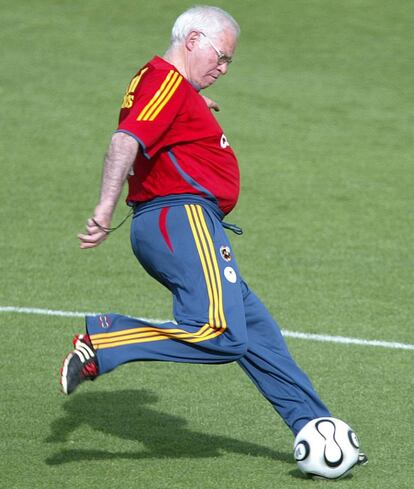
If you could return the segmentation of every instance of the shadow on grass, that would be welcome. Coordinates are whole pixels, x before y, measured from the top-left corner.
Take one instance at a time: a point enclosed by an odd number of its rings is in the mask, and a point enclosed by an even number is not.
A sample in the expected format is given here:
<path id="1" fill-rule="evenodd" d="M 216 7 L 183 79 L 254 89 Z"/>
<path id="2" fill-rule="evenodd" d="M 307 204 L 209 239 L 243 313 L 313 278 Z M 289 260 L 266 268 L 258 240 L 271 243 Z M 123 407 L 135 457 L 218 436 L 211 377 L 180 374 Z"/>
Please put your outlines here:
<path id="1" fill-rule="evenodd" d="M 61 443 L 67 441 L 70 434 L 84 425 L 106 434 L 112 435 L 122 439 L 137 441 L 145 445 L 141 451 L 129 452 L 101 450 L 94 446 L 90 449 L 63 449 L 46 459 L 47 465 L 56 465 L 79 461 L 126 459 L 137 460 L 141 459 L 184 458 L 204 458 L 221 456 L 223 451 L 268 458 L 288 463 L 294 463 L 291 454 L 276 451 L 263 446 L 223 436 L 207 434 L 190 430 L 184 418 L 157 411 L 150 406 L 158 401 L 157 395 L 148 390 L 122 390 L 113 392 L 82 393 L 73 396 L 63 405 L 67 414 L 51 423 L 51 434 L 46 441 L 50 443 Z M 79 429 L 79 436 L 82 437 L 82 433 Z"/>
<path id="2" fill-rule="evenodd" d="M 309 482 L 313 478 L 304 474 L 298 469 L 294 469 L 289 472 L 290 475 L 294 478 L 304 480 L 308 480 Z M 342 484 L 345 483 L 352 482 L 354 475 L 351 473 L 340 479 L 331 479 L 331 481 L 336 481 L 340 480 Z M 313 480 L 318 481 L 329 481 L 329 479 L 320 479 L 316 478 Z"/>

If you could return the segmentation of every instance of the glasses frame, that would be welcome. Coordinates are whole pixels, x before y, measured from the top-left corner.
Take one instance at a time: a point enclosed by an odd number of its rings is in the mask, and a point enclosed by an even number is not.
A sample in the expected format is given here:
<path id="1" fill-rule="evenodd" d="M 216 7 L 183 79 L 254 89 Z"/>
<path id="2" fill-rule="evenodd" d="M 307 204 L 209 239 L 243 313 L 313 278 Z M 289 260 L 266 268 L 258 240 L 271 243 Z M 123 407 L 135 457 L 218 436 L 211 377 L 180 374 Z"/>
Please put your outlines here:
<path id="1" fill-rule="evenodd" d="M 200 31 L 199 33 L 206 38 L 212 48 L 213 48 L 217 55 L 217 63 L 218 65 L 229 64 L 233 62 L 232 57 L 228 56 L 216 47 L 216 46 L 213 42 L 204 32 Z"/>

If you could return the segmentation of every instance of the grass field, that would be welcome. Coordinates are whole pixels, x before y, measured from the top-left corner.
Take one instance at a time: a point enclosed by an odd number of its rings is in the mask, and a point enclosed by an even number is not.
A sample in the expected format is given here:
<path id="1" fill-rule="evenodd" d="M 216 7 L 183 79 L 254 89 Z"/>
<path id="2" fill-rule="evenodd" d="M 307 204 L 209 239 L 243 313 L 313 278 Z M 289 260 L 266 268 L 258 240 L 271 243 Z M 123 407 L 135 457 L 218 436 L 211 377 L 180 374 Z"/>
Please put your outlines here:
<path id="1" fill-rule="evenodd" d="M 244 228 L 244 236 L 231 238 L 244 276 L 286 330 L 413 345 L 414 289 L 413 227 L 414 175 L 413 3 L 407 0 L 320 0 L 264 1 L 232 0 L 215 2 L 230 11 L 241 23 L 242 35 L 236 57 L 228 75 L 206 93 L 223 108 L 217 116 L 239 158 L 242 176 L 242 193 L 238 207 L 228 219 Z M 38 0 L 0 1 L 1 93 L 0 282 L 0 308 L 7 306 L 75 311 L 113 311 L 146 317 L 171 318 L 170 296 L 138 267 L 129 247 L 128 224 L 112 235 L 103 246 L 90 252 L 80 251 L 76 238 L 96 201 L 103 156 L 116 121 L 122 94 L 132 74 L 155 53 L 163 54 L 175 16 L 190 5 L 182 1 Z M 152 489 L 259 489 L 308 487 L 318 483 L 302 478 L 291 457 L 292 435 L 236 365 L 210 367 L 154 363 L 130 364 L 83 387 L 68 399 L 59 392 L 59 368 L 73 335 L 83 329 L 81 319 L 0 311 L 2 340 L 0 346 L 0 487 L 6 489 L 47 488 Z M 413 488 L 413 350 L 319 342 L 287 338 L 291 352 L 308 374 L 335 415 L 348 421 L 357 431 L 370 458 L 369 466 L 355 470 L 352 478 L 334 483 L 348 489 Z M 120 221 L 127 211 L 121 204 L 114 220 Z"/>

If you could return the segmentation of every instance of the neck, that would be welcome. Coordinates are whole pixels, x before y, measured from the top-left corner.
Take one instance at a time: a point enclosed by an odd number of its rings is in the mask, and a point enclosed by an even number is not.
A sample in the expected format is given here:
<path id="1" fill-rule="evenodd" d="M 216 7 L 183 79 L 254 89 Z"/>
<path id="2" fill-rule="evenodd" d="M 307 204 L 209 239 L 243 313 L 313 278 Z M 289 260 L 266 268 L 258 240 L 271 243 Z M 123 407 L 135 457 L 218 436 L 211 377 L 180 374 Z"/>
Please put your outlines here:
<path id="1" fill-rule="evenodd" d="M 176 47 L 172 46 L 166 52 L 163 57 L 166 61 L 175 66 L 180 73 L 189 81 L 189 75 L 185 55 L 181 46 Z"/>

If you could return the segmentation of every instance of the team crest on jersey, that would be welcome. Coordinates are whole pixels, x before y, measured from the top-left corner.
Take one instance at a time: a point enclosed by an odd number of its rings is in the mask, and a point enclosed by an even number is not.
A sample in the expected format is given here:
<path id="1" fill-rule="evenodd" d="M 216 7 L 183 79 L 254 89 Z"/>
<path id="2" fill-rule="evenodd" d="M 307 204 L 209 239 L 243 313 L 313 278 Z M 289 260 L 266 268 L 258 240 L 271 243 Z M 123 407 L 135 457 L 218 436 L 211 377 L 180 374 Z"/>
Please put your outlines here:
<path id="1" fill-rule="evenodd" d="M 221 246 L 220 249 L 220 253 L 222 258 L 227 262 L 231 261 L 232 257 L 230 248 L 227 246 Z"/>

